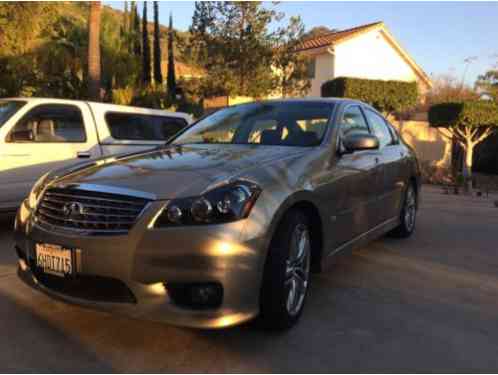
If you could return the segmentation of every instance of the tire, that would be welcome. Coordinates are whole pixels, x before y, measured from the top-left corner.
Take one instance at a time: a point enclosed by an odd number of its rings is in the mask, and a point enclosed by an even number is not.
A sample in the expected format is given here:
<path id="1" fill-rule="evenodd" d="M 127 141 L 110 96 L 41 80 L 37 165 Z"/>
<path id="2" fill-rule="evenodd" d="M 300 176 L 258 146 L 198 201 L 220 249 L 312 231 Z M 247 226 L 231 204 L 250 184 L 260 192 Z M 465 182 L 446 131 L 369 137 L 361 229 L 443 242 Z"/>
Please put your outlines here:
<path id="1" fill-rule="evenodd" d="M 309 284 L 311 257 L 311 232 L 308 217 L 298 210 L 293 210 L 288 212 L 279 226 L 272 240 L 265 265 L 260 301 L 260 320 L 265 328 L 283 330 L 292 327 L 298 320 L 303 310 Z"/>
<path id="2" fill-rule="evenodd" d="M 392 237 L 401 238 L 407 238 L 411 236 L 415 229 L 416 220 L 417 212 L 417 192 L 413 183 L 410 183 L 405 193 L 403 205 L 400 216 L 400 222 L 399 226 L 394 229 L 389 233 Z"/>

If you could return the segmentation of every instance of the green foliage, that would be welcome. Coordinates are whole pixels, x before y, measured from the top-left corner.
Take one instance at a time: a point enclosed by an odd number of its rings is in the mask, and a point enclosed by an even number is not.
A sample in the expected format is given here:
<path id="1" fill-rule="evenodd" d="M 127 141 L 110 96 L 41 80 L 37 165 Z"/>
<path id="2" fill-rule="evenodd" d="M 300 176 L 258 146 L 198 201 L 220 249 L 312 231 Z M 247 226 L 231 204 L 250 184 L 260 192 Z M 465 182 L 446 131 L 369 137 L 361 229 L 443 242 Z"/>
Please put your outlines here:
<path id="1" fill-rule="evenodd" d="M 496 102 L 498 102 L 498 69 L 493 69 L 488 71 L 484 74 L 479 76 L 476 85 L 478 89 L 491 98 Z"/>
<path id="2" fill-rule="evenodd" d="M 341 77 L 325 82 L 321 88 L 321 93 L 322 97 L 345 97 L 360 100 L 369 104 L 381 112 L 388 114 L 395 112 L 401 112 L 409 109 L 415 106 L 417 102 L 418 91 L 416 82 L 389 81 L 364 79 L 343 77 Z"/>
<path id="3" fill-rule="evenodd" d="M 299 17 L 291 17 L 288 25 L 278 29 L 275 35 L 275 44 L 273 50 L 273 59 L 272 66 L 276 74 L 274 76 L 276 87 L 281 93 L 282 97 L 293 96 L 304 96 L 309 90 L 311 83 L 307 70 L 309 58 L 302 54 L 295 53 L 296 46 L 300 43 L 304 33 L 304 25 Z"/>
<path id="4" fill-rule="evenodd" d="M 154 80 L 157 84 L 161 85 L 163 83 L 163 79 L 161 69 L 161 59 L 162 61 L 160 42 L 160 35 L 159 14 L 158 5 L 157 1 L 154 1 L 154 35 L 153 54 L 154 60 L 153 64 L 154 70 Z"/>
<path id="5" fill-rule="evenodd" d="M 173 21 L 172 14 L 170 13 L 169 21 L 168 40 L 168 59 L 167 78 L 167 82 L 168 94 L 173 98 L 175 97 L 177 89 L 176 85 L 175 66 L 174 50 L 173 45 L 174 38 Z"/>
<path id="6" fill-rule="evenodd" d="M 151 81 L 151 59 L 150 48 L 147 24 L 148 26 L 147 15 L 147 1 L 144 1 L 143 4 L 142 32 L 142 83 L 147 86 Z"/>
<path id="7" fill-rule="evenodd" d="M 498 105 L 492 102 L 484 101 L 470 101 L 466 102 L 453 102 L 437 104 L 429 108 L 429 122 L 432 127 L 462 128 L 466 127 L 470 128 L 485 127 L 498 127 Z"/>

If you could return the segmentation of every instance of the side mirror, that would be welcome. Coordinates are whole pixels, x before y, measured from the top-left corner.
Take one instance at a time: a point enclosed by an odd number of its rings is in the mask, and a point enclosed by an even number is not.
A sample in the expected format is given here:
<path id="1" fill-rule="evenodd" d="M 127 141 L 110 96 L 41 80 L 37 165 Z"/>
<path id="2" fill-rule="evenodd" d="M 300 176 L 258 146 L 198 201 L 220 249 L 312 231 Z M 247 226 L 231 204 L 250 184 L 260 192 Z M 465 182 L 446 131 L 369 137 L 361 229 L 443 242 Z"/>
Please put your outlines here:
<path id="1" fill-rule="evenodd" d="M 22 141 L 31 141 L 34 139 L 34 135 L 32 131 L 33 130 L 18 130 L 10 133 L 9 139 L 11 142 Z"/>
<path id="2" fill-rule="evenodd" d="M 377 137 L 373 135 L 365 134 L 352 134 L 347 136 L 342 140 L 345 151 L 345 153 L 352 153 L 356 151 L 369 150 L 375 150 L 379 148 L 379 141 Z"/>

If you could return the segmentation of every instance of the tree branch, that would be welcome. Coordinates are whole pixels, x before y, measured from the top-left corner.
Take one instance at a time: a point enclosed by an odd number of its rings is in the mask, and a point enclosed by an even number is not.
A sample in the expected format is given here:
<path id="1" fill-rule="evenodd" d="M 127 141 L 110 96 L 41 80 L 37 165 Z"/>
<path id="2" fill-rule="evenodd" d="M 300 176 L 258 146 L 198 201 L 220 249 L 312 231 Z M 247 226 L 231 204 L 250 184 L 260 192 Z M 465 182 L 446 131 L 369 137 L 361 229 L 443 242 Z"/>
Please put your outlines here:
<path id="1" fill-rule="evenodd" d="M 483 133 L 474 143 L 477 144 L 483 141 L 490 136 L 493 132 L 493 130 L 491 128 L 487 128 Z"/>

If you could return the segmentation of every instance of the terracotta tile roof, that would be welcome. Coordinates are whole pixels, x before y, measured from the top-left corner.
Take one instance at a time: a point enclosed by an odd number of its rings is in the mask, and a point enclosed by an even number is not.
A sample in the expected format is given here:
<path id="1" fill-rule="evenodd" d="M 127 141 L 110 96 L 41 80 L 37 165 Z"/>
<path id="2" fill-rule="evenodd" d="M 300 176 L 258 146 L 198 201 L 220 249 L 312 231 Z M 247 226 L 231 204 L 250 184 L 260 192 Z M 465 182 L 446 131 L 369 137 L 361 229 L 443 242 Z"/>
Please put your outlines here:
<path id="1" fill-rule="evenodd" d="M 333 44 L 347 39 L 353 36 L 366 32 L 383 25 L 383 22 L 376 22 L 369 24 L 363 25 L 356 27 L 339 31 L 332 32 L 327 34 L 320 35 L 304 41 L 297 47 L 296 51 L 302 51 L 317 48 L 328 46 Z"/>

